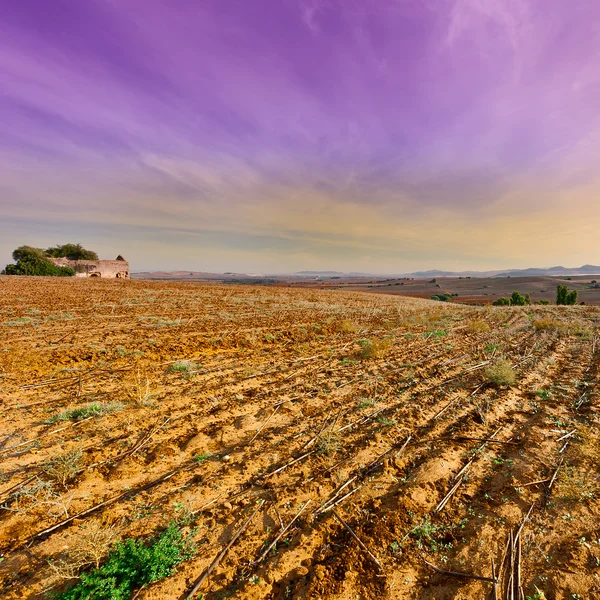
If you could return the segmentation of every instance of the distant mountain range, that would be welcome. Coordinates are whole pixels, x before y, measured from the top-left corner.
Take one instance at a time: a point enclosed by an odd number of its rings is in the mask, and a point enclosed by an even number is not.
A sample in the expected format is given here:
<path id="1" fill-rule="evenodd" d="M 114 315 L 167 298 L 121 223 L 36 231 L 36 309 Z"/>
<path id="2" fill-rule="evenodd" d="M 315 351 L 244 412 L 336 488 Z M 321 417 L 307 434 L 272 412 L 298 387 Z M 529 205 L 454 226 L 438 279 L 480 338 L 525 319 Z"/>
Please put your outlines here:
<path id="1" fill-rule="evenodd" d="M 584 265 L 577 268 L 573 268 L 558 266 L 547 268 L 531 268 L 518 270 L 504 271 L 496 274 L 495 276 L 512 277 L 541 276 L 552 276 L 575 275 L 595 275 L 600 274 L 600 266 L 590 265 Z"/>
<path id="2" fill-rule="evenodd" d="M 283 280 L 287 279 L 322 278 L 371 278 L 375 277 L 428 279 L 439 277 L 472 277 L 477 278 L 500 277 L 527 277 L 600 275 L 600 266 L 586 264 L 580 267 L 573 268 L 560 266 L 545 268 L 536 268 L 482 271 L 463 271 L 459 272 L 436 270 L 419 271 L 410 273 L 387 275 L 356 272 L 322 271 L 300 271 L 290 274 L 274 274 L 218 273 L 187 271 L 160 271 L 132 273 L 132 278 L 143 279 L 157 279 L 237 281 L 271 278 Z"/>
<path id="3" fill-rule="evenodd" d="M 451 277 L 467 276 L 474 277 L 520 277 L 537 276 L 600 275 L 600 266 L 592 265 L 587 264 L 580 267 L 568 268 L 570 267 L 557 266 L 546 268 L 536 268 L 501 270 L 479 271 L 463 271 L 459 272 L 438 270 L 434 270 L 420 271 L 395 275 L 384 275 L 368 273 L 355 273 L 357 272 L 346 273 L 334 271 L 297 271 L 294 275 L 305 277 L 330 277 L 334 276 L 339 277 L 410 277 L 414 278 Z"/>

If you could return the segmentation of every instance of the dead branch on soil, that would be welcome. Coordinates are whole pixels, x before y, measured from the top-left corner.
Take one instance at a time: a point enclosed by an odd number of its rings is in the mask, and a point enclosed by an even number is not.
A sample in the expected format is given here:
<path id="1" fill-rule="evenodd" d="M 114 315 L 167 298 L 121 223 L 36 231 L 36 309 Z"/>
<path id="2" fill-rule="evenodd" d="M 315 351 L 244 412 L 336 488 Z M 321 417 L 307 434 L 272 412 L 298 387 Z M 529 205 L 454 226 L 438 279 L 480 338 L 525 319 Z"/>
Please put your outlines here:
<path id="1" fill-rule="evenodd" d="M 478 441 L 495 444 L 516 445 L 520 444 L 517 442 L 500 440 L 496 440 L 492 438 L 484 438 L 461 436 L 456 436 L 452 437 L 445 437 L 437 438 L 439 441 L 446 440 L 469 441 Z"/>
<path id="2" fill-rule="evenodd" d="M 464 480 L 464 475 L 478 455 L 480 450 L 484 448 L 486 444 L 493 440 L 494 437 L 498 434 L 501 429 L 501 426 L 489 438 L 485 438 L 483 442 L 479 447 L 475 449 L 473 456 L 461 469 L 453 478 L 456 482 L 442 500 L 441 500 L 434 510 L 439 513 L 458 489 Z"/>
<path id="3" fill-rule="evenodd" d="M 311 500 L 309 499 L 301 508 L 299 511 L 285 528 L 283 528 L 273 541 L 267 547 L 261 554 L 260 556 L 253 564 L 257 565 L 261 562 L 267 557 L 271 550 L 283 536 L 291 527 L 294 523 L 300 516 L 309 504 L 310 504 Z"/>
<path id="4" fill-rule="evenodd" d="M 423 561 L 431 568 L 435 571 L 440 574 L 451 576 L 471 579 L 490 582 L 497 583 L 497 580 L 493 577 L 489 577 L 481 576 L 469 573 L 450 571 L 441 569 L 432 563 L 423 558 Z"/>
<path id="5" fill-rule="evenodd" d="M 263 423 L 248 443 L 249 444 L 253 442 L 258 436 L 264 428 L 275 415 L 277 413 L 280 408 L 282 404 L 278 404 L 275 408 L 271 414 Z"/>
<path id="6" fill-rule="evenodd" d="M 122 499 L 133 496 L 137 494 L 150 489 L 171 478 L 186 469 L 178 468 L 150 482 L 139 487 L 114 496 L 102 502 L 95 505 L 88 509 L 61 521 L 52 526 L 42 530 L 27 537 L 23 543 L 29 543 L 37 539 L 55 532 L 71 524 L 74 520 L 83 518 L 88 516 L 107 506 L 115 503 Z"/>
<path id="7" fill-rule="evenodd" d="M 522 600 L 524 596 L 523 588 L 521 584 L 522 541 L 521 535 L 524 527 L 531 514 L 536 502 L 533 502 L 528 511 L 515 531 L 511 531 L 508 538 L 506 548 L 502 560 L 499 573 L 501 576 L 505 562 L 507 563 L 506 572 L 504 579 L 506 583 L 504 587 L 504 600 Z"/>
<path id="8" fill-rule="evenodd" d="M 441 511 L 460 486 L 465 476 L 461 476 L 450 490 L 442 500 L 438 504 L 435 509 L 436 512 L 441 512 Z"/>
<path id="9" fill-rule="evenodd" d="M 557 466 L 556 467 L 550 480 L 549 486 L 548 486 L 547 490 L 548 494 L 550 492 L 558 474 L 560 467 L 561 467 L 564 460 L 564 456 L 561 456 L 561 457 Z"/>
<path id="10" fill-rule="evenodd" d="M 95 414 L 91 416 L 86 418 L 79 421 L 72 422 L 65 426 L 53 431 L 43 433 L 36 438 L 31 439 L 4 449 L 0 450 L 0 455 L 8 452 L 11 450 L 30 444 L 38 442 L 41 438 L 55 434 L 65 430 L 71 427 L 75 427 L 89 420 L 94 418 Z"/>
<path id="11" fill-rule="evenodd" d="M 340 516 L 334 508 L 332 511 L 337 520 L 338 520 L 357 542 L 361 548 L 368 556 L 380 570 L 384 570 L 381 564 L 373 554 L 369 550 L 366 545 L 362 542 L 350 527 Z"/>
<path id="12" fill-rule="evenodd" d="M 265 501 L 261 499 L 255 509 L 239 529 L 235 532 L 230 541 L 220 553 L 216 557 L 197 582 L 189 593 L 187 597 L 188 600 L 192 599 L 196 594 L 204 582 L 210 575 L 231 547 L 248 526 L 254 517 L 263 505 Z"/>

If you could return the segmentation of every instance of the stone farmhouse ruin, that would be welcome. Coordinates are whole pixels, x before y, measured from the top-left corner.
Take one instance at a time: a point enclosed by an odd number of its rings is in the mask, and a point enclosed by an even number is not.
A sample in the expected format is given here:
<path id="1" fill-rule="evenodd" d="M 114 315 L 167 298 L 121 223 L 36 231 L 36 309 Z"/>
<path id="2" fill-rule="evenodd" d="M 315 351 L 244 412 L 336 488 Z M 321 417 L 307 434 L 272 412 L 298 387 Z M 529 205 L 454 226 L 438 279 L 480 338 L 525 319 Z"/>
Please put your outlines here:
<path id="1" fill-rule="evenodd" d="M 114 260 L 74 260 L 66 258 L 48 258 L 51 262 L 58 266 L 65 266 L 73 268 L 76 272 L 75 277 L 82 277 L 112 278 L 129 279 L 130 275 L 129 263 L 120 255 Z"/>

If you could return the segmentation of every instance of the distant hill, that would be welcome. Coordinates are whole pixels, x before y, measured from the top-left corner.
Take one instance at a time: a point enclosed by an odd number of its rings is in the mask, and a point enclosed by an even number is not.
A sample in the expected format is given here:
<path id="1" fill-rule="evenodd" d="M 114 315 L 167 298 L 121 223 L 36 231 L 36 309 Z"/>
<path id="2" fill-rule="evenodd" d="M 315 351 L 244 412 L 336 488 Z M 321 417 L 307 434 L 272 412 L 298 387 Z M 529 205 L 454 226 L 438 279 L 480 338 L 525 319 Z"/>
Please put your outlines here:
<path id="1" fill-rule="evenodd" d="M 600 275 L 600 266 L 590 265 L 584 265 L 581 267 L 573 268 L 558 266 L 547 268 L 537 268 L 519 269 L 499 272 L 494 276 L 499 277 L 515 277 L 538 276 L 546 276 L 587 275 Z"/>
<path id="2" fill-rule="evenodd" d="M 600 275 L 600 266 L 587 264 L 580 267 L 569 267 L 557 266 L 546 268 L 536 268 L 481 271 L 456 271 L 430 270 L 399 274 L 381 274 L 354 272 L 324 271 L 300 271 L 289 274 L 280 274 L 219 273 L 188 271 L 157 271 L 132 273 L 132 278 L 139 279 L 169 279 L 178 280 L 217 281 L 234 280 L 238 281 L 243 279 L 249 281 L 268 278 L 274 278 L 282 281 L 295 279 L 300 280 L 307 278 L 371 278 L 375 277 L 429 279 L 439 277 L 470 277 L 477 278 L 500 277 L 563 276 Z"/>

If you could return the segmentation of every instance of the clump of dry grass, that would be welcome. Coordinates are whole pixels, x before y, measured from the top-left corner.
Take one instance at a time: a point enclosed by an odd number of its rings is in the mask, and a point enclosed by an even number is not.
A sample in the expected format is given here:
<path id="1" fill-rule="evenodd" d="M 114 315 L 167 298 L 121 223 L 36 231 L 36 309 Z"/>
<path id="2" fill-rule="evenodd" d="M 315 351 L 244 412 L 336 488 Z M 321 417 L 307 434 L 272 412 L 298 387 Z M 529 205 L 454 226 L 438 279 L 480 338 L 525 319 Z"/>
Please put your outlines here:
<path id="1" fill-rule="evenodd" d="M 337 322 L 335 328 L 338 333 L 342 333 L 346 334 L 351 333 L 355 333 L 358 329 L 357 324 L 352 321 L 348 319 L 344 319 Z"/>
<path id="2" fill-rule="evenodd" d="M 81 450 L 77 449 L 72 449 L 46 462 L 43 467 L 43 472 L 49 479 L 58 483 L 66 487 L 66 484 L 73 480 L 82 469 L 83 465 L 83 455 Z"/>
<path id="3" fill-rule="evenodd" d="M 488 323 L 481 319 L 476 319 L 468 321 L 465 327 L 465 332 L 471 334 L 486 333 L 490 331 L 490 327 Z"/>
<path id="4" fill-rule="evenodd" d="M 535 331 L 539 331 L 558 330 L 561 328 L 561 324 L 557 321 L 548 317 L 542 317 L 542 318 L 534 320 L 532 324 Z"/>
<path id="5" fill-rule="evenodd" d="M 342 449 L 342 440 L 339 434 L 335 432 L 327 432 L 320 436 L 317 442 L 317 455 L 333 456 Z"/>
<path id="6" fill-rule="evenodd" d="M 513 385 L 516 381 L 516 375 L 510 362 L 504 358 L 499 358 L 492 364 L 485 369 L 484 374 L 485 378 L 491 383 L 497 386 Z"/>
<path id="7" fill-rule="evenodd" d="M 48 561 L 50 566 L 57 576 L 64 580 L 76 578 L 81 569 L 92 566 L 98 568 L 111 547 L 117 540 L 117 533 L 114 527 L 107 525 L 97 518 L 83 525 L 81 530 L 73 541 L 65 555 L 56 561 Z"/>
<path id="8" fill-rule="evenodd" d="M 360 359 L 365 360 L 383 357 L 388 353 L 392 346 L 392 341 L 388 338 L 383 339 L 368 339 L 360 340 L 359 342 L 361 349 L 358 355 Z"/>
<path id="9" fill-rule="evenodd" d="M 131 384 L 127 391 L 128 396 L 132 399 L 135 404 L 139 406 L 147 406 L 151 404 L 151 401 L 154 395 L 151 390 L 151 383 L 147 373 L 138 368 L 134 371 Z"/>

